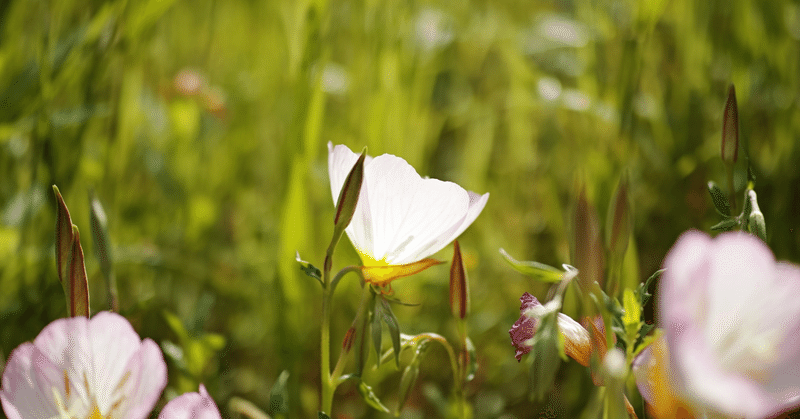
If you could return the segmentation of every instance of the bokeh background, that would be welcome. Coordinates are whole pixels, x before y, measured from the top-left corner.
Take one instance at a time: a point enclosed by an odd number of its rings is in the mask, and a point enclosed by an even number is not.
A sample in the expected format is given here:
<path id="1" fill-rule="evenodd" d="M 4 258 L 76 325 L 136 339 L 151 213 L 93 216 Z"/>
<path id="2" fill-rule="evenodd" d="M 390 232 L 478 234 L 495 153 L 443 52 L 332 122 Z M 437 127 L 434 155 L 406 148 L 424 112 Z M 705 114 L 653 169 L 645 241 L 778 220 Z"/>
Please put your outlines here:
<path id="1" fill-rule="evenodd" d="M 171 379 L 161 403 L 204 382 L 226 417 L 234 417 L 229 402 L 238 396 L 268 411 L 270 390 L 282 371 L 288 371 L 289 418 L 317 417 L 319 386 L 319 285 L 299 271 L 294 252 L 320 267 L 332 229 L 333 206 L 327 175 L 327 142 L 402 156 L 423 175 L 453 181 L 472 191 L 492 193 L 484 212 L 459 240 L 467 258 L 473 300 L 468 331 L 477 348 L 479 371 L 466 390 L 475 418 L 578 418 L 593 390 L 588 372 L 573 362 L 563 364 L 554 389 L 544 402 L 528 401 L 528 366 L 515 360 L 507 331 L 519 315 L 519 296 L 526 290 L 544 298 L 547 287 L 513 271 L 498 254 L 501 247 L 517 258 L 557 265 L 570 262 L 573 206 L 582 186 L 603 222 L 620 176 L 628 175 L 634 222 L 622 280 L 631 287 L 655 271 L 680 232 L 693 228 L 706 230 L 719 220 L 706 190 L 708 179 L 725 185 L 725 170 L 719 156 L 723 106 L 730 82 L 736 85 L 742 138 L 735 185 L 744 188 L 747 163 L 751 164 L 771 246 L 778 258 L 800 262 L 800 76 L 800 4 L 796 1 L 473 1 L 469 2 L 278 0 L 16 1 L 0 1 L 0 362 L 52 320 L 65 315 L 65 304 L 54 261 L 55 204 L 50 185 L 57 183 L 82 233 L 94 312 L 105 309 L 105 288 L 89 230 L 89 190 L 94 192 L 107 212 L 122 311 L 140 334 L 162 345 Z M 454 340 L 457 335 L 448 304 L 448 271 L 445 264 L 394 284 L 395 297 L 415 306 L 395 306 L 404 333 L 434 331 Z M 444 350 L 429 350 L 403 418 L 446 417 L 452 382 Z M 336 293 L 332 333 L 334 353 L 358 306 L 358 283 L 348 276 Z M 336 418 L 388 417 L 368 409 L 352 386 L 343 385 L 336 396 Z M 395 403 L 399 373 L 391 368 L 367 374 L 367 380 L 388 405 Z M 348 241 L 340 243 L 333 266 L 340 267 L 359 261 Z M 437 257 L 448 261 L 453 251 L 449 245 Z"/>

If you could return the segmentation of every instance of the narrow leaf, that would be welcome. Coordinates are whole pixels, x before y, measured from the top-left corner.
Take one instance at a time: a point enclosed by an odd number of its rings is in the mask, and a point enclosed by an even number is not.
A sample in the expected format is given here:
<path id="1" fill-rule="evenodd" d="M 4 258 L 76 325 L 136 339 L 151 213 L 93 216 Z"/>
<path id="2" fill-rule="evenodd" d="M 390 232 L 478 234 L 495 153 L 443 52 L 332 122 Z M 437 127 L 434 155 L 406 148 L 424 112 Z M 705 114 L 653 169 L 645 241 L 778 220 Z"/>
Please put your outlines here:
<path id="1" fill-rule="evenodd" d="M 467 359 L 465 363 L 466 368 L 465 371 L 465 383 L 473 380 L 477 371 L 478 367 L 476 348 L 474 344 L 470 338 L 466 337 L 465 343 L 467 347 L 465 347 Z"/>
<path id="2" fill-rule="evenodd" d="M 358 386 L 358 390 L 365 402 L 371 407 L 379 411 L 386 413 L 390 413 L 390 410 L 385 406 L 383 404 L 374 392 L 371 387 L 362 381 L 361 380 Z"/>
<path id="3" fill-rule="evenodd" d="M 270 394 L 268 413 L 272 415 L 279 414 L 287 414 L 289 409 L 288 404 L 288 390 L 287 385 L 289 374 L 289 370 L 283 370 L 271 389 Z"/>
<path id="4" fill-rule="evenodd" d="M 322 273 L 320 270 L 310 263 L 305 261 L 300 258 L 299 252 L 296 251 L 296 260 L 300 265 L 300 269 L 308 276 L 317 280 L 322 285 Z"/>
<path id="5" fill-rule="evenodd" d="M 107 219 L 105 212 L 99 200 L 95 197 L 93 193 L 90 193 L 90 223 L 94 244 L 95 254 L 100 264 L 101 271 L 106 281 L 107 301 L 109 309 L 116 312 L 119 308 L 115 275 L 113 268 L 113 255 L 108 232 Z"/>
<path id="6" fill-rule="evenodd" d="M 728 198 L 724 194 L 715 182 L 709 181 L 707 186 L 712 199 L 712 201 L 717 211 L 722 215 L 726 216 L 730 216 L 730 207 Z"/>
<path id="7" fill-rule="evenodd" d="M 399 324 L 397 319 L 392 310 L 390 305 L 387 300 L 381 298 L 380 301 L 382 307 L 381 311 L 383 319 L 388 328 L 393 347 L 397 367 L 399 368 L 399 355 L 401 351 L 401 344 Z"/>
<path id="8" fill-rule="evenodd" d="M 729 231 L 736 226 L 738 222 L 736 218 L 729 218 L 721 221 L 710 228 L 713 231 Z"/>
<path id="9" fill-rule="evenodd" d="M 372 341 L 377 355 L 376 360 L 378 367 L 381 362 L 382 332 L 381 318 L 382 304 L 380 304 L 381 298 L 376 298 L 372 313 L 371 328 Z"/>
<path id="10" fill-rule="evenodd" d="M 401 377 L 398 396 L 398 402 L 395 414 L 395 416 L 399 416 L 399 414 L 409 397 L 419 375 L 419 367 L 418 363 L 412 363 L 405 368 Z"/>
<path id="11" fill-rule="evenodd" d="M 74 240 L 72 245 L 71 254 L 69 265 L 69 294 L 68 299 L 69 303 L 68 308 L 70 316 L 74 317 L 79 316 L 89 317 L 90 313 L 89 308 L 89 296 L 87 275 L 85 268 L 83 251 L 80 242 L 80 237 L 78 227 L 74 225 L 72 227 Z"/>
<path id="12" fill-rule="evenodd" d="M 534 340 L 529 358 L 530 360 L 531 398 L 536 401 L 542 401 L 551 388 L 555 380 L 556 373 L 561 361 L 559 354 L 558 344 L 559 334 L 557 330 L 556 313 L 552 312 L 542 317 L 540 325 L 533 339 Z"/>
<path id="13" fill-rule="evenodd" d="M 69 212 L 61 194 L 57 186 L 53 184 L 53 189 L 56 199 L 56 216 L 55 239 L 55 246 L 57 269 L 59 277 L 59 281 L 65 286 L 65 292 L 67 289 L 64 280 L 67 275 L 69 256 L 73 243 L 72 222 Z"/>
<path id="14" fill-rule="evenodd" d="M 519 272 L 545 282 L 554 283 L 559 282 L 563 276 L 563 272 L 557 268 L 537 262 L 531 261 L 518 261 L 508 254 L 502 247 L 499 251 L 509 265 Z"/>

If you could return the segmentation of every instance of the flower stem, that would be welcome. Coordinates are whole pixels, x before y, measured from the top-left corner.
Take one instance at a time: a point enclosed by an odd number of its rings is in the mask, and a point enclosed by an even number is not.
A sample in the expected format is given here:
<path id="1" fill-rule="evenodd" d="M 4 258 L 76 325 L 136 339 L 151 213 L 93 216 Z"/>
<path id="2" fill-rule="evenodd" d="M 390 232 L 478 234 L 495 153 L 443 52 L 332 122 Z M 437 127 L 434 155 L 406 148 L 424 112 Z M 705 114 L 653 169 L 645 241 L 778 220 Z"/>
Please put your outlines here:
<path id="1" fill-rule="evenodd" d="M 332 403 L 334 387 L 331 379 L 330 366 L 330 319 L 331 311 L 330 307 L 332 292 L 331 294 L 332 287 L 328 287 L 328 281 L 330 274 L 328 270 L 324 271 L 322 313 L 321 336 L 321 389 L 322 393 L 321 408 L 321 412 L 331 415 Z"/>
<path id="2" fill-rule="evenodd" d="M 734 171 L 733 164 L 726 164 L 727 177 L 729 197 L 730 208 L 731 214 L 736 214 L 736 192 L 734 188 Z"/>

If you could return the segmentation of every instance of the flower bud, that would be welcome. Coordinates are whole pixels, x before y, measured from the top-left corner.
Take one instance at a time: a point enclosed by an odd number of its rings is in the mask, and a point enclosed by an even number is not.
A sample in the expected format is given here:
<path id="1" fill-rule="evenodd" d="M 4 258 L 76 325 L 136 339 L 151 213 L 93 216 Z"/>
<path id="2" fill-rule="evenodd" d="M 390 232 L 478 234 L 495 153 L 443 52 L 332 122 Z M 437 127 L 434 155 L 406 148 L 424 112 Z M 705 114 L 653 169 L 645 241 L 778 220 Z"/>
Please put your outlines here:
<path id="1" fill-rule="evenodd" d="M 469 311 L 469 286 L 465 269 L 458 241 L 454 241 L 454 252 L 450 272 L 450 303 L 451 311 L 456 318 L 465 319 Z"/>
<path id="2" fill-rule="evenodd" d="M 739 136 L 738 109 L 734 87 L 732 83 L 728 90 L 728 97 L 725 106 L 723 117 L 722 137 L 721 148 L 721 158 L 727 164 L 732 164 L 737 161 Z"/>
<path id="3" fill-rule="evenodd" d="M 80 316 L 89 317 L 90 313 L 89 306 L 89 298 L 88 283 L 84 260 L 84 254 L 80 242 L 80 237 L 78 227 L 74 225 L 72 227 L 74 238 L 70 255 L 68 285 L 68 295 L 67 293 L 69 315 L 72 317 Z"/>
<path id="4" fill-rule="evenodd" d="M 764 217 L 758 205 L 756 193 L 752 190 L 748 190 L 748 199 L 750 202 L 751 209 L 748 220 L 748 229 L 750 233 L 760 238 L 761 240 L 766 241 L 766 230 Z"/>
<path id="5" fill-rule="evenodd" d="M 608 243 L 611 254 L 620 264 L 624 256 L 628 246 L 631 229 L 631 219 L 630 204 L 628 196 L 628 184 L 627 177 L 623 177 L 620 181 L 619 185 L 612 199 L 608 214 L 609 220 L 606 225 L 608 229 Z"/>

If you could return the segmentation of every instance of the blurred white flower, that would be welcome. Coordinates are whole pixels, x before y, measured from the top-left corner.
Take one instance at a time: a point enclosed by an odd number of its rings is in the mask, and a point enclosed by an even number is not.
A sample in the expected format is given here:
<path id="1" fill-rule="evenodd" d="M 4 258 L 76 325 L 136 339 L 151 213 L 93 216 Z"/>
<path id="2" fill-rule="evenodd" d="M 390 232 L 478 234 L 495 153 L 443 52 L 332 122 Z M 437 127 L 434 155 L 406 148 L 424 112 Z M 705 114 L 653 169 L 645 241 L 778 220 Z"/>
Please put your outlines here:
<path id="1" fill-rule="evenodd" d="M 170 401 L 163 409 L 159 415 L 158 419 L 222 419 L 217 406 L 213 400 L 209 395 L 205 387 L 201 384 L 199 388 L 199 393 L 194 392 L 186 393 Z"/>
<path id="2" fill-rule="evenodd" d="M 466 190 L 454 183 L 431 179 L 423 179 L 404 159 L 388 154 L 373 158 L 366 156 L 361 194 L 351 222 L 345 231 L 359 254 L 364 266 L 362 271 L 367 282 L 382 286 L 397 278 L 413 274 L 440 262 L 426 258 L 440 250 L 459 236 L 478 216 L 487 202 L 489 194 L 480 195 Z M 359 156 L 344 145 L 335 146 L 328 142 L 329 154 L 328 161 L 332 195 L 335 205 L 346 177 Z"/>
<path id="3" fill-rule="evenodd" d="M 724 233 L 713 239 L 703 233 L 692 231 L 682 235 L 666 257 L 659 292 L 659 313 L 666 340 L 666 349 L 670 365 L 661 367 L 671 379 L 670 383 L 678 399 L 685 401 L 698 417 L 720 416 L 754 418 L 771 417 L 800 405 L 800 274 L 800 267 L 786 263 L 776 262 L 769 248 L 758 238 L 744 233 Z M 646 354 L 640 365 L 651 364 L 652 355 Z"/>
<path id="4" fill-rule="evenodd" d="M 24 343 L 13 351 L 3 373 L 0 394 L 3 410 L 9 419 L 81 418 L 94 419 L 142 419 L 148 417 L 167 382 L 166 366 L 158 345 L 148 338 L 142 341 L 126 319 L 115 313 L 101 312 L 91 318 L 75 317 L 56 320 L 44 328 L 32 343 Z"/>

